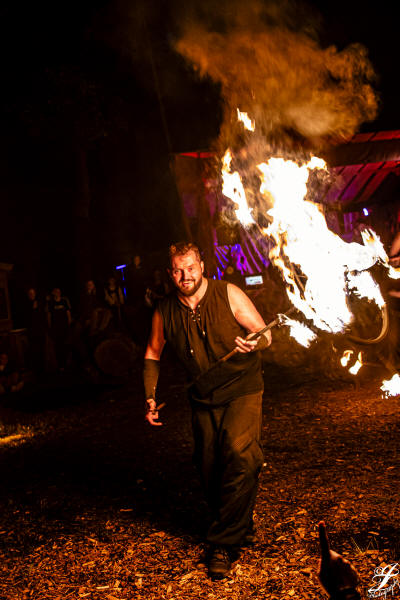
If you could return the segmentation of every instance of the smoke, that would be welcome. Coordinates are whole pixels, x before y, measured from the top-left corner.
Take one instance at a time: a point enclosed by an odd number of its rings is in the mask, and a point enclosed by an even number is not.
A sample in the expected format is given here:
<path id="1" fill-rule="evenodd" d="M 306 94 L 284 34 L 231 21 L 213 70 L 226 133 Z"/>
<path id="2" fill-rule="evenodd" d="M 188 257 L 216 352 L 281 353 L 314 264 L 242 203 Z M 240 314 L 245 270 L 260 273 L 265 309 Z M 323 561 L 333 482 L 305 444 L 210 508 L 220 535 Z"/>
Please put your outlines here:
<path id="1" fill-rule="evenodd" d="M 180 23 L 180 33 L 174 47 L 198 72 L 201 77 L 209 77 L 220 86 L 224 107 L 224 116 L 219 138 L 220 148 L 241 143 L 243 128 L 236 120 L 236 108 L 246 112 L 255 120 L 258 133 L 272 143 L 287 142 L 293 147 L 294 143 L 320 145 L 333 140 L 337 142 L 354 134 L 363 122 L 373 120 L 377 112 L 378 99 L 372 87 L 374 72 L 365 47 L 354 44 L 340 51 L 332 46 L 323 49 L 317 40 L 318 17 L 311 18 L 306 6 L 301 6 L 286 2 L 262 2 L 258 0 L 243 2 L 239 0 L 221 1 L 216 8 L 210 0 L 189 6 Z"/>

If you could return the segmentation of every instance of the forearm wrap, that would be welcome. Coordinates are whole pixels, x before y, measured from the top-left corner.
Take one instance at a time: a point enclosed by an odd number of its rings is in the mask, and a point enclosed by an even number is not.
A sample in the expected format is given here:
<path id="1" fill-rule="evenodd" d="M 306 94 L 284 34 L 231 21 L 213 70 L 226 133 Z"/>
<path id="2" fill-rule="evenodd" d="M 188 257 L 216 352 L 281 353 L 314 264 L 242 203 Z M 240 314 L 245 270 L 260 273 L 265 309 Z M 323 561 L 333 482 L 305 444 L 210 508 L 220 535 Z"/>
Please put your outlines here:
<path id="1" fill-rule="evenodd" d="M 258 342 L 255 349 L 257 351 L 261 351 L 269 347 L 270 343 L 269 339 L 263 334 L 258 338 Z"/>
<path id="2" fill-rule="evenodd" d="M 143 378 L 144 383 L 145 395 L 146 400 L 149 398 L 155 398 L 155 392 L 159 376 L 160 368 L 160 361 L 151 359 L 144 359 Z"/>

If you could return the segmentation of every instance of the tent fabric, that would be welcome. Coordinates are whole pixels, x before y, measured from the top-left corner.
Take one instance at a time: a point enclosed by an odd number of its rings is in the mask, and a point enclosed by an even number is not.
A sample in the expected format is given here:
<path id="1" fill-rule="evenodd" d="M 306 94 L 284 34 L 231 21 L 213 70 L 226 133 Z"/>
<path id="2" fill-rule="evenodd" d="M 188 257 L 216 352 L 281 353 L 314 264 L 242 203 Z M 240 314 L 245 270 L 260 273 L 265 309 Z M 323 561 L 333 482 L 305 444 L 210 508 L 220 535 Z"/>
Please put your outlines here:
<path id="1" fill-rule="evenodd" d="M 353 142 L 336 147 L 323 155 L 330 168 L 345 165 L 355 165 L 373 163 L 378 163 L 390 161 L 400 161 L 400 139 L 378 140 L 365 141 L 367 142 Z"/>

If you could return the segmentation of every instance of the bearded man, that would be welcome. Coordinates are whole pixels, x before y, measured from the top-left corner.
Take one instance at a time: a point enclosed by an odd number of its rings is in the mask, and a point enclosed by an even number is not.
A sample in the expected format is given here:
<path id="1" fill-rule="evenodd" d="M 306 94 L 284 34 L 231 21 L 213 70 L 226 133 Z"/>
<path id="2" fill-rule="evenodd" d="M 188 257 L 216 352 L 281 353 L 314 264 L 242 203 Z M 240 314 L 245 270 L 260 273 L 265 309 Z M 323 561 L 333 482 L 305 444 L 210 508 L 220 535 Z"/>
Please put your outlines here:
<path id="1" fill-rule="evenodd" d="M 254 536 L 253 511 L 256 496 L 258 477 L 263 461 L 261 444 L 262 406 L 263 383 L 260 351 L 271 344 L 271 334 L 268 330 L 255 341 L 247 338 L 265 327 L 264 321 L 249 298 L 239 287 L 226 282 L 204 277 L 204 266 L 198 247 L 191 243 L 181 242 L 170 247 L 170 264 L 169 273 L 175 288 L 174 292 L 161 301 L 154 313 L 151 332 L 145 354 L 144 367 L 144 382 L 146 398 L 146 419 L 151 426 L 160 426 L 155 397 L 162 351 L 166 342 L 170 344 L 185 367 L 193 384 L 189 391 L 195 447 L 194 456 L 213 518 L 206 537 L 210 547 L 208 569 L 211 579 L 221 579 L 227 575 L 240 547 L 251 541 Z M 217 373 L 217 377 L 203 375 L 221 358 L 234 348 L 236 352 Z M 204 379 L 209 388 L 204 391 Z"/>

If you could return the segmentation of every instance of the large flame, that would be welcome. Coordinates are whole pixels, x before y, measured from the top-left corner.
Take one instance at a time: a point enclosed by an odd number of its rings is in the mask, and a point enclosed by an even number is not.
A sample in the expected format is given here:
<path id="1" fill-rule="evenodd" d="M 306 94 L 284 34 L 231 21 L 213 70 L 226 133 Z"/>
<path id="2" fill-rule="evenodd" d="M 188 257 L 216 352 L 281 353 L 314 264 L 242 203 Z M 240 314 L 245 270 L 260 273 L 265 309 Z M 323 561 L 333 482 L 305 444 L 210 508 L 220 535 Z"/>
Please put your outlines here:
<path id="1" fill-rule="evenodd" d="M 372 231 L 363 232 L 363 244 L 346 242 L 328 228 L 324 215 L 319 205 L 306 199 L 307 187 L 310 171 L 317 169 L 327 169 L 324 161 L 316 157 L 302 164 L 289 160 L 274 157 L 257 165 L 261 181 L 259 192 L 261 207 L 270 223 L 263 233 L 275 243 L 268 258 L 281 270 L 287 286 L 287 294 L 292 304 L 319 329 L 331 333 L 340 333 L 354 320 L 348 301 L 351 294 L 374 301 L 380 309 L 385 303 L 378 285 L 367 270 L 379 261 L 387 267 L 389 276 L 399 278 L 400 274 L 389 265 L 387 255 L 377 235 Z M 231 172 L 232 155 L 228 149 L 223 160 L 223 193 L 237 204 L 236 215 L 244 226 L 254 225 L 255 221 L 247 200 L 245 187 L 238 171 Z"/>
<path id="2" fill-rule="evenodd" d="M 260 190 L 263 197 L 273 198 L 274 204 L 268 213 L 272 220 L 265 233 L 275 241 L 275 247 L 271 255 L 272 262 L 282 267 L 282 262 L 291 266 L 281 269 L 288 285 L 287 292 L 291 301 L 307 318 L 312 320 L 319 329 L 334 333 L 341 332 L 352 320 L 353 316 L 348 305 L 349 289 L 359 296 L 374 300 L 381 308 L 384 304 L 380 290 L 366 269 L 370 268 L 377 260 L 377 250 L 371 241 L 367 246 L 354 243 L 348 244 L 328 229 L 324 215 L 318 205 L 305 199 L 310 170 L 317 168 L 325 168 L 325 163 L 319 159 L 313 158 L 308 163 L 301 165 L 289 160 L 273 158 L 258 166 L 261 173 L 262 181 Z M 299 283 L 299 278 L 295 276 L 294 266 L 307 277 L 303 288 Z"/>
<path id="3" fill-rule="evenodd" d="M 286 284 L 286 292 L 292 304 L 318 329 L 331 333 L 341 333 L 352 321 L 354 317 L 349 305 L 349 296 L 354 295 L 375 303 L 380 310 L 384 307 L 385 303 L 379 287 L 368 270 L 378 262 L 386 267 L 388 276 L 395 279 L 400 278 L 400 270 L 392 267 L 379 237 L 371 230 L 362 231 L 362 244 L 346 242 L 328 228 L 322 209 L 319 205 L 307 199 L 309 174 L 313 169 L 327 169 L 324 161 L 316 157 L 306 162 L 300 163 L 275 157 L 256 165 L 261 183 L 258 194 L 259 208 L 270 224 L 263 230 L 255 219 L 247 200 L 245 182 L 238 171 L 231 171 L 232 155 L 228 149 L 223 159 L 222 175 L 224 195 L 231 198 L 236 205 L 236 215 L 242 225 L 255 227 L 273 242 L 268 258 L 280 269 Z M 307 348 L 315 337 L 315 333 L 303 323 L 285 318 L 282 323 L 290 327 L 290 335 Z M 384 381 L 381 390 L 387 395 L 400 395 L 400 376 L 396 374 L 390 381 Z M 254 124 L 247 115 L 238 111 L 238 117 L 247 129 L 254 132 Z M 351 374 L 356 375 L 364 364 L 360 352 L 355 363 L 348 369 Z M 353 351 L 346 351 L 341 360 L 342 366 L 347 367 Z M 253 200 L 257 197 L 252 189 L 250 196 Z"/>

